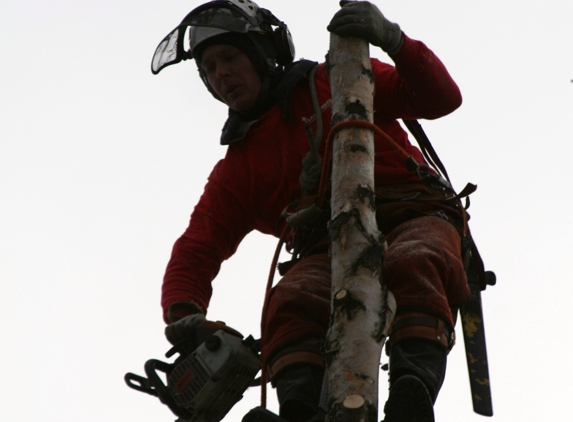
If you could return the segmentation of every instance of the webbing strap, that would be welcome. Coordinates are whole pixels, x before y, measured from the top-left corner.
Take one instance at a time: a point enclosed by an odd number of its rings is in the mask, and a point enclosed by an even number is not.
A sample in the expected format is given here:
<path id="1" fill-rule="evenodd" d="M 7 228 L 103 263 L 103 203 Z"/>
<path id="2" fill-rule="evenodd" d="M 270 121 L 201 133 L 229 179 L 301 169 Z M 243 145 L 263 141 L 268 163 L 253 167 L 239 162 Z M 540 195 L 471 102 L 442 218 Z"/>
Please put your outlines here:
<path id="1" fill-rule="evenodd" d="M 416 120 L 410 120 L 404 119 L 403 122 L 419 144 L 422 153 L 430 165 L 451 183 L 449 176 L 444 166 L 419 122 Z"/>
<path id="2" fill-rule="evenodd" d="M 408 338 L 424 338 L 440 344 L 449 351 L 453 346 L 455 342 L 453 335 L 454 331 L 449 326 L 443 319 L 429 314 L 413 312 L 409 312 L 397 316 L 393 322 L 389 336 L 388 344 L 391 348 L 395 344 Z"/>
<path id="3" fill-rule="evenodd" d="M 320 174 L 321 174 L 322 160 L 318 152 L 322 137 L 323 128 L 322 113 L 319 102 L 314 78 L 318 65 L 312 68 L 309 77 L 309 81 L 310 91 L 316 123 L 316 134 L 313 134 L 311 127 L 306 121 L 304 124 L 306 133 L 309 141 L 310 149 L 303 161 L 303 169 L 299 179 L 302 189 L 302 196 L 306 196 L 318 186 Z"/>
<path id="4" fill-rule="evenodd" d="M 267 368 L 268 380 L 274 381 L 279 374 L 286 368 L 293 365 L 306 364 L 312 364 L 321 367 L 325 366 L 324 358 L 321 354 L 314 351 L 299 350 L 281 356 L 274 360 Z"/>

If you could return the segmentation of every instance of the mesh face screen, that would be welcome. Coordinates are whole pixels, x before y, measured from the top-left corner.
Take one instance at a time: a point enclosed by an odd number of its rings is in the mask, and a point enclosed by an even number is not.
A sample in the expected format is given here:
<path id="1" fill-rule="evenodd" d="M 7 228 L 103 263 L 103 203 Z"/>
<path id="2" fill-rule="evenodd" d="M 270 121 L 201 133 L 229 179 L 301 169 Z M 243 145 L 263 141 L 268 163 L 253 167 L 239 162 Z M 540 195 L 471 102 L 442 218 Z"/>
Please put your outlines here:
<path id="1" fill-rule="evenodd" d="M 245 33 L 249 31 L 262 31 L 258 21 L 263 18 L 258 16 L 257 9 L 250 5 L 237 5 L 231 2 L 212 2 L 198 8 L 190 12 L 183 20 L 180 25 L 166 36 L 158 46 L 153 56 L 151 69 L 153 74 L 156 74 L 165 67 L 191 57 L 190 51 L 185 51 L 183 47 L 183 37 L 188 27 L 194 28 L 198 27 L 211 28 L 219 28 L 230 32 Z M 197 43 L 203 40 L 196 40 Z"/>
<path id="2" fill-rule="evenodd" d="M 177 45 L 181 29 L 177 28 L 164 38 L 158 46 L 154 54 L 152 61 L 152 72 L 155 74 L 159 72 L 163 67 L 181 60 L 178 56 Z"/>

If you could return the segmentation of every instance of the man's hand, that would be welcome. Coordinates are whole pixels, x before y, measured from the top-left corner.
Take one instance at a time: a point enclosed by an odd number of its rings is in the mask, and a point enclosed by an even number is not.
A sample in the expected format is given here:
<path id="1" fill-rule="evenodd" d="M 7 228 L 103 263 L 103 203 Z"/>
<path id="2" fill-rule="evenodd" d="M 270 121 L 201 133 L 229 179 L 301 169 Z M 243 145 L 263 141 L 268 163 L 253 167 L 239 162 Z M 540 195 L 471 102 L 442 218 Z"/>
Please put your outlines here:
<path id="1" fill-rule="evenodd" d="M 184 339 L 193 351 L 199 346 L 210 336 L 219 330 L 223 330 L 228 333 L 242 338 L 243 336 L 235 330 L 225 325 L 225 323 L 218 321 L 217 322 L 209 321 L 201 314 L 194 314 L 183 318 L 167 326 L 165 330 L 165 334 L 167 339 L 171 344 L 176 345 Z"/>
<path id="2" fill-rule="evenodd" d="M 371 44 L 379 47 L 387 53 L 396 53 L 402 45 L 403 37 L 399 24 L 393 23 L 386 19 L 378 8 L 370 2 L 364 1 L 343 1 L 339 4 L 343 7 L 335 14 L 327 28 L 331 32 L 342 37 L 357 37 L 365 39 Z"/>

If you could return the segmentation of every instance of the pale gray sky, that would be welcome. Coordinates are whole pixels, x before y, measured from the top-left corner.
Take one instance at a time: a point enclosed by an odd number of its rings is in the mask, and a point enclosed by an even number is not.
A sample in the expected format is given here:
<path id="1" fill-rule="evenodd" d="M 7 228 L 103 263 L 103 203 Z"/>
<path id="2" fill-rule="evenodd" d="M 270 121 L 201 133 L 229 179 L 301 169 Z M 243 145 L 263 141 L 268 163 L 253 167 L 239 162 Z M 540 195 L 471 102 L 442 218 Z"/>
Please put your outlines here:
<path id="1" fill-rule="evenodd" d="M 162 275 L 174 241 L 182 232 L 212 167 L 225 151 L 217 142 L 227 109 L 212 99 L 199 80 L 193 63 L 179 64 L 154 77 L 149 70 L 152 53 L 161 39 L 200 1 L 167 1 L 2 0 L 0 11 L 0 53 L 0 302 L 1 420 L 13 422 L 80 420 L 87 422 L 173 421 L 175 417 L 156 399 L 126 388 L 122 376 L 128 371 L 143 373 L 143 363 L 150 358 L 162 358 L 169 346 L 164 337 L 159 300 Z M 493 421 L 571 421 L 571 347 L 573 247 L 570 209 L 573 95 L 573 3 L 563 0 L 536 2 L 494 1 L 468 2 L 411 0 L 407 2 L 375 1 L 382 11 L 411 37 L 424 41 L 445 63 L 462 90 L 465 102 L 458 111 L 438 121 L 422 122 L 458 188 L 471 181 L 480 187 L 472 197 L 471 226 L 487 266 L 498 274 L 498 285 L 483 294 L 495 415 Z M 275 240 L 253 233 L 216 278 L 209 317 L 226 321 L 244 333 L 259 335 L 259 314 Z M 262 0 L 258 2 L 289 24 L 297 47 L 297 57 L 322 60 L 328 49 L 327 23 L 338 7 L 338 1 Z M 472 412 L 462 340 L 451 354 L 447 379 L 435 409 L 438 421 L 446 422 L 485 420 Z M 237 421 L 258 402 L 259 389 L 252 389 L 224 420 Z M 386 397 L 385 374 L 381 374 L 381 403 Z M 372 55 L 389 60 L 382 52 L 372 49 Z"/>

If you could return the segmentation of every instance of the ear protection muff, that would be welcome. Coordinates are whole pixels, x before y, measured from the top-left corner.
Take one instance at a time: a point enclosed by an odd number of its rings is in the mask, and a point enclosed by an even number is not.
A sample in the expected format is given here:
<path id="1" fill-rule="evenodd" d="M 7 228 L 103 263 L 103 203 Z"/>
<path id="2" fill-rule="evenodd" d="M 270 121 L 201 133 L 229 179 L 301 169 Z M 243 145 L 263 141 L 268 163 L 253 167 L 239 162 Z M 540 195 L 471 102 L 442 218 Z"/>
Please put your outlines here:
<path id="1" fill-rule="evenodd" d="M 272 32 L 272 37 L 276 55 L 276 60 L 279 65 L 284 66 L 291 63 L 295 57 L 295 49 L 291 34 L 286 24 L 278 19 L 269 10 L 260 8 L 259 10 L 266 19 L 267 23 L 276 27 Z"/>
<path id="2" fill-rule="evenodd" d="M 294 60 L 295 56 L 295 49 L 291 34 L 286 27 L 281 25 L 274 29 L 272 36 L 275 49 L 277 57 L 276 58 L 278 65 L 285 66 L 289 64 Z"/>

